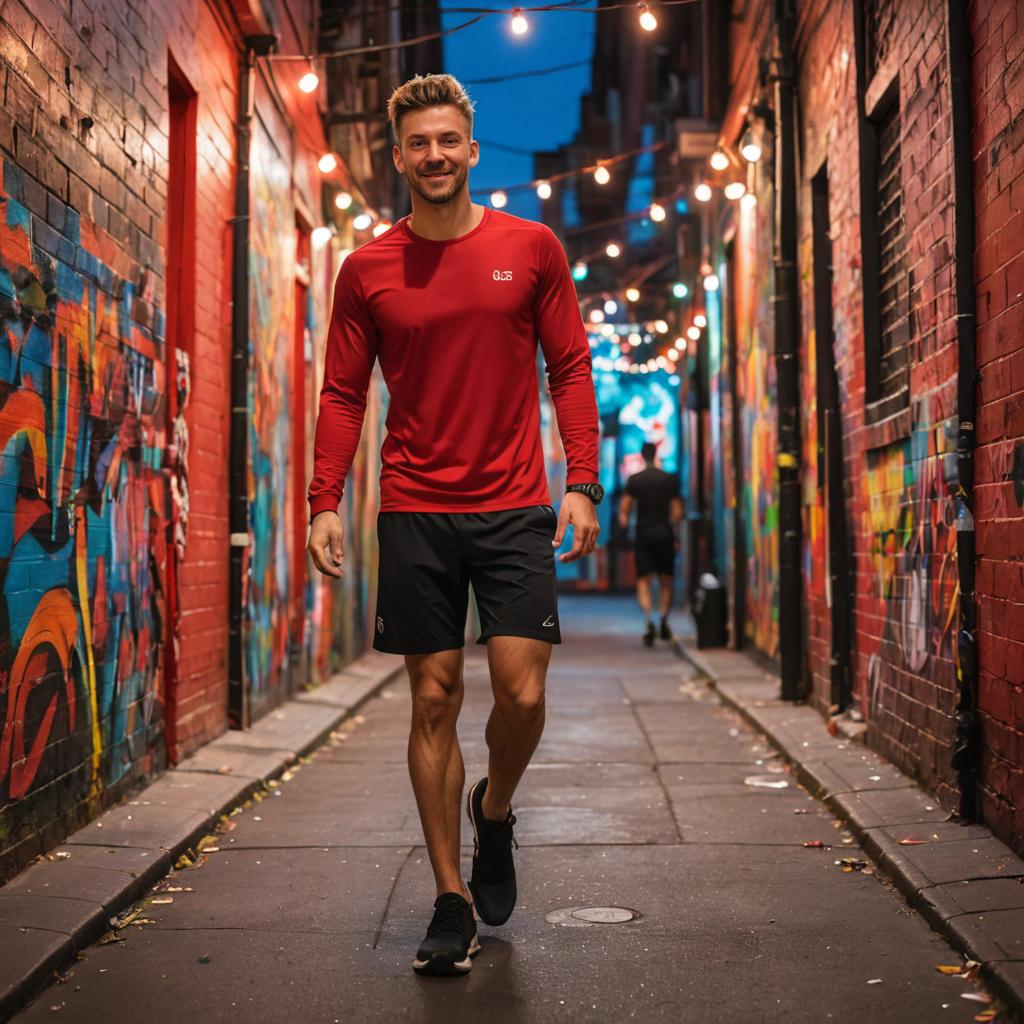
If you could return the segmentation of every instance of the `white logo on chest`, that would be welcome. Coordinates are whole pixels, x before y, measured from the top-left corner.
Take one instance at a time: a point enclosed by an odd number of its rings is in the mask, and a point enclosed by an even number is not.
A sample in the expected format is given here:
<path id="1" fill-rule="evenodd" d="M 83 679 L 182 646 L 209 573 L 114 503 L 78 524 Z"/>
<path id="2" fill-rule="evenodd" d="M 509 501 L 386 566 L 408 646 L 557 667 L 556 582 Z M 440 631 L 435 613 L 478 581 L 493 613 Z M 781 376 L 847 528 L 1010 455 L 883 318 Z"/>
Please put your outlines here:
<path id="1" fill-rule="evenodd" d="M 496 269 L 492 273 L 493 280 L 498 281 L 512 281 L 512 271 L 508 270 L 500 270 Z"/>

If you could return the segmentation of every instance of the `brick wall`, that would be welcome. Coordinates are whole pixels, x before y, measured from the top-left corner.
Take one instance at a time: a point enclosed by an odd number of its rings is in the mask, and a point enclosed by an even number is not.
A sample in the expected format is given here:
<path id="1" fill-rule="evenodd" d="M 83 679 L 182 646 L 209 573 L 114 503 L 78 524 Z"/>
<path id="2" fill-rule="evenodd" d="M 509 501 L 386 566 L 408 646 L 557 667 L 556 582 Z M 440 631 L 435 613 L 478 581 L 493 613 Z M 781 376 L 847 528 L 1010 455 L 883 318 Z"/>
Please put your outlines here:
<path id="1" fill-rule="evenodd" d="M 977 552 L 978 643 L 980 664 L 979 697 L 983 746 L 981 764 L 981 806 L 985 821 L 1024 852 L 1024 301 L 1024 43 L 1024 12 L 1012 1 L 991 4 L 971 3 L 969 11 L 973 69 L 971 82 L 976 225 L 977 337 L 978 396 L 975 509 Z"/>

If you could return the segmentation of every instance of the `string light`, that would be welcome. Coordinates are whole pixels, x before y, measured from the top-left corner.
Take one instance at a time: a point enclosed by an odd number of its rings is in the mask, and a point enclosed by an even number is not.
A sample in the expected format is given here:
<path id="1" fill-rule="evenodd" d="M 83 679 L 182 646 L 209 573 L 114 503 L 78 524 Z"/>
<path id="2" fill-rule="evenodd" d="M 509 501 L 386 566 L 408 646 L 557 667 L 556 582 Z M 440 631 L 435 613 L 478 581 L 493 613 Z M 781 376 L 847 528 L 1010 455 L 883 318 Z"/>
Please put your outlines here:
<path id="1" fill-rule="evenodd" d="M 517 35 L 524 35 L 528 30 L 529 24 L 526 18 L 523 14 L 520 8 L 516 8 L 513 13 L 511 25 L 512 32 Z"/>
<path id="2" fill-rule="evenodd" d="M 335 198 L 335 205 L 338 209 L 343 211 L 348 209 L 352 206 L 353 198 L 351 194 L 345 190 L 337 194 Z"/>
<path id="3" fill-rule="evenodd" d="M 694 190 L 694 198 L 701 202 L 708 202 L 712 196 L 712 191 L 710 186 L 705 183 L 699 183 Z"/>
<path id="4" fill-rule="evenodd" d="M 717 276 L 713 274 L 709 274 L 703 278 L 703 286 L 705 291 L 713 292 L 718 290 L 719 284 L 719 280 Z"/>
<path id="5" fill-rule="evenodd" d="M 687 330 L 687 337 L 695 341 L 700 338 L 701 332 L 699 328 L 695 325 L 691 325 Z"/>
<path id="6" fill-rule="evenodd" d="M 637 302 L 640 297 L 639 289 L 632 287 L 627 288 L 625 293 L 626 297 L 629 302 Z"/>
<path id="7" fill-rule="evenodd" d="M 604 165 L 598 165 L 594 171 L 593 176 L 596 183 L 600 185 L 604 185 L 608 183 L 611 177 L 609 170 Z"/>
<path id="8" fill-rule="evenodd" d="M 667 215 L 665 208 L 657 202 L 651 204 L 649 211 L 649 216 L 652 221 L 657 222 L 661 222 L 665 220 Z"/>
<path id="9" fill-rule="evenodd" d="M 725 185 L 723 192 L 726 198 L 730 200 L 737 200 L 745 193 L 746 187 L 744 183 L 739 181 L 732 181 Z"/>
<path id="10" fill-rule="evenodd" d="M 752 131 L 749 127 L 743 137 L 740 152 L 744 159 L 751 163 L 755 163 L 759 161 L 762 155 L 762 151 L 761 147 L 754 136 Z"/>
<path id="11" fill-rule="evenodd" d="M 379 237 L 388 231 L 393 225 L 387 221 L 380 221 L 373 229 L 373 237 Z"/>
<path id="12" fill-rule="evenodd" d="M 542 200 L 546 200 L 550 198 L 552 194 L 552 189 L 550 183 L 546 181 L 539 181 L 536 187 L 536 195 Z"/>
<path id="13" fill-rule="evenodd" d="M 312 93 L 318 88 L 320 80 L 315 71 L 311 70 L 303 75 L 299 80 L 298 87 L 302 92 L 308 94 Z"/>
<path id="14" fill-rule="evenodd" d="M 498 209 L 504 208 L 507 204 L 508 200 L 507 194 L 501 190 L 497 190 L 491 194 L 491 202 L 494 207 Z"/>
<path id="15" fill-rule="evenodd" d="M 668 332 L 668 325 L 666 321 L 658 319 L 654 323 L 654 330 L 660 334 L 664 334 Z"/>
<path id="16" fill-rule="evenodd" d="M 693 319 L 695 324 L 698 328 L 702 328 L 706 327 L 707 321 L 706 317 L 702 314 L 696 314 Z"/>
<path id="17" fill-rule="evenodd" d="M 686 284 L 681 282 L 676 282 L 673 286 L 672 291 L 675 298 L 680 299 L 686 298 L 689 290 Z"/>
<path id="18" fill-rule="evenodd" d="M 336 156 L 332 153 L 325 153 L 318 159 L 318 168 L 323 174 L 328 174 L 335 170 L 338 165 Z"/>
<path id="19" fill-rule="evenodd" d="M 314 228 L 311 234 L 311 241 L 314 246 L 319 247 L 327 244 L 332 236 L 331 227 L 321 226 Z"/>
<path id="20" fill-rule="evenodd" d="M 595 308 L 590 311 L 589 315 L 589 319 L 593 324 L 602 324 L 606 316 L 601 308 Z"/>
<path id="21" fill-rule="evenodd" d="M 740 204 L 742 209 L 748 211 L 753 210 L 757 204 L 757 199 L 755 194 L 751 192 L 747 192 L 741 197 Z"/>
<path id="22" fill-rule="evenodd" d="M 573 279 L 578 282 L 585 280 L 588 275 L 589 269 L 587 264 L 583 261 L 577 261 L 573 266 L 571 272 Z"/>
<path id="23" fill-rule="evenodd" d="M 651 32 L 657 28 L 658 24 L 657 18 L 650 10 L 648 4 L 644 3 L 638 4 L 641 11 L 639 18 L 639 23 L 642 29 L 646 31 Z"/>
<path id="24" fill-rule="evenodd" d="M 722 171 L 729 167 L 730 163 L 729 159 L 725 152 L 720 149 L 716 149 L 712 154 L 709 160 L 710 166 L 717 171 Z"/>
<path id="25" fill-rule="evenodd" d="M 631 332 L 628 336 L 628 342 L 631 347 L 636 348 L 642 343 L 642 338 L 640 334 L 636 332 Z"/>
<path id="26" fill-rule="evenodd" d="M 621 248 L 616 242 L 609 242 L 605 249 L 606 254 L 611 258 L 616 258 L 621 255 Z"/>
<path id="27" fill-rule="evenodd" d="M 609 315 L 615 315 L 618 311 L 618 304 L 612 299 L 607 299 L 604 304 L 604 311 Z"/>
<path id="28" fill-rule="evenodd" d="M 371 226 L 373 219 L 371 215 L 367 213 L 363 213 L 356 216 L 353 220 L 352 225 L 355 230 L 360 231 L 366 230 Z"/>

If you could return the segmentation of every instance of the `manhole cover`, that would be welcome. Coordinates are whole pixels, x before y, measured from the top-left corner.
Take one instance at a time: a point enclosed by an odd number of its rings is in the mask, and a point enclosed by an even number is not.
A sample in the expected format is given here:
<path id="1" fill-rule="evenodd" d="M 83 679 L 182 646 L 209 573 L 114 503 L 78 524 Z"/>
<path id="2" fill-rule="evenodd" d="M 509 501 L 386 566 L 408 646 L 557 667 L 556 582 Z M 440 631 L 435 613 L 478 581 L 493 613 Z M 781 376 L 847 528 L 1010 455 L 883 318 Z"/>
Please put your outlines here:
<path id="1" fill-rule="evenodd" d="M 549 923 L 570 927 L 588 927 L 598 924 L 616 924 L 625 923 L 639 919 L 641 915 L 636 911 L 628 908 L 614 907 L 589 907 L 575 908 L 569 907 L 550 912 L 545 916 L 545 920 Z"/>

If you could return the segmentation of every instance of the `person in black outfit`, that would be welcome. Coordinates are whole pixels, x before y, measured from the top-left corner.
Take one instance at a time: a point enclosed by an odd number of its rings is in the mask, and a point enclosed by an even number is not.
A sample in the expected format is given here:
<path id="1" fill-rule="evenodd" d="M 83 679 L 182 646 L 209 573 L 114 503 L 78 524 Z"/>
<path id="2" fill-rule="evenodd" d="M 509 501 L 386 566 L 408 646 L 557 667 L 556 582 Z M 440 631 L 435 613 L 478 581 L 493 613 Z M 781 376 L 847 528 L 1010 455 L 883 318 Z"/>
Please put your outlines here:
<path id="1" fill-rule="evenodd" d="M 667 621 L 672 599 L 677 527 L 683 516 L 683 503 L 680 494 L 678 478 L 656 466 L 656 444 L 646 441 L 640 450 L 647 467 L 628 478 L 619 508 L 619 522 L 624 533 L 628 530 L 630 515 L 636 504 L 635 554 L 637 598 L 645 618 L 644 644 L 652 647 L 658 634 L 652 619 L 652 579 L 656 573 L 659 580 L 660 634 L 663 640 L 671 640 L 673 635 Z"/>

